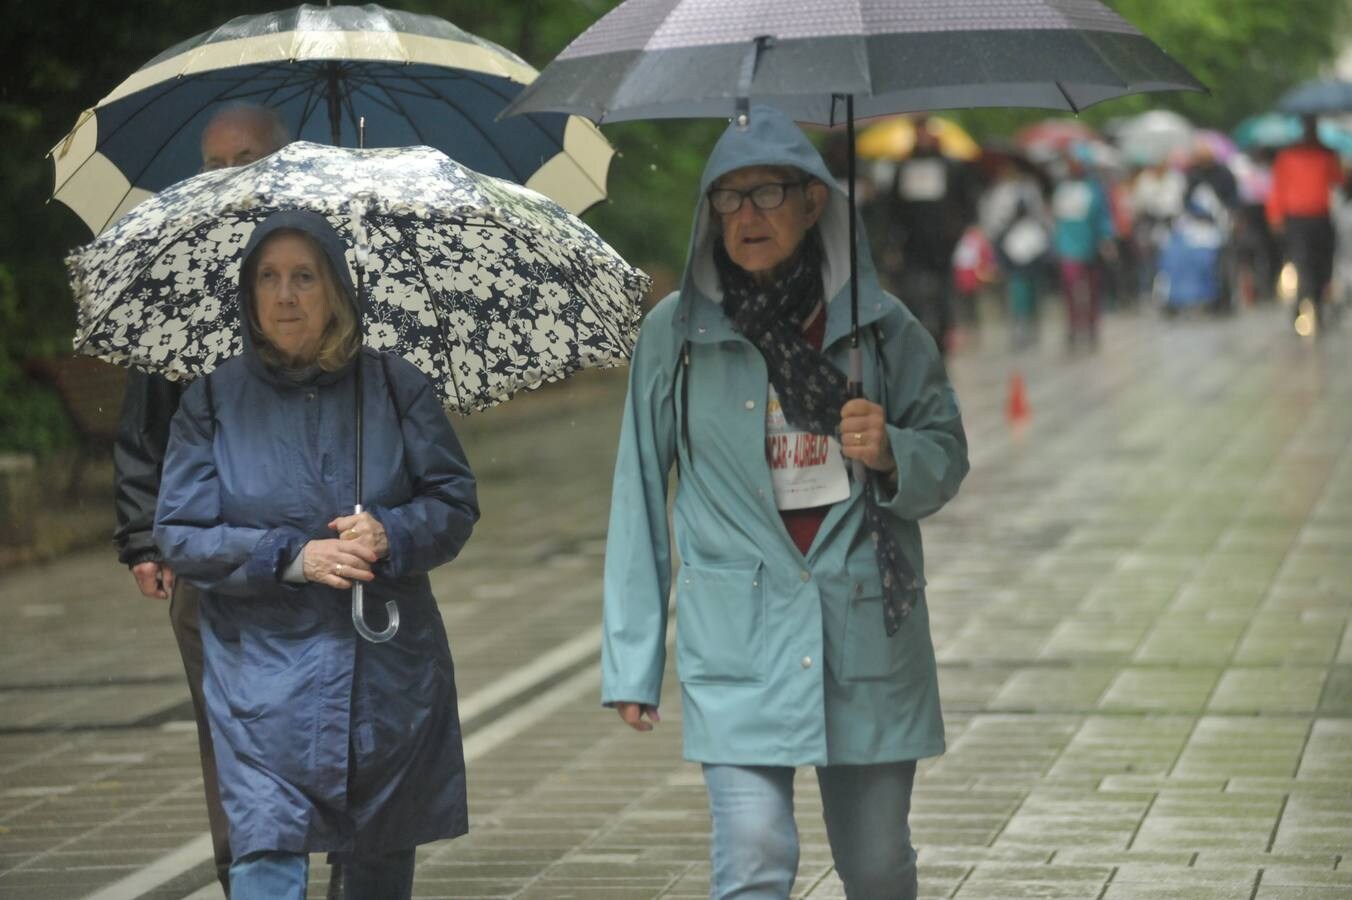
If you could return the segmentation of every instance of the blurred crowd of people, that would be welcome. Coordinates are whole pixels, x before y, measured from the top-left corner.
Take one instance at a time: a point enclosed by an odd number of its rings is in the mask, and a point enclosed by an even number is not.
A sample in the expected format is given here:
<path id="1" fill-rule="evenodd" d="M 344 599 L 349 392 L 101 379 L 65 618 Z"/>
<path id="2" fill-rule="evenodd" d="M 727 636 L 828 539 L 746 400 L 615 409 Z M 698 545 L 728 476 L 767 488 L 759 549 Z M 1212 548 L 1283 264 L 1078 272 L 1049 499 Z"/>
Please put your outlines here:
<path id="1" fill-rule="evenodd" d="M 1192 128 L 1180 115 L 1157 111 L 1119 123 L 1102 135 L 1074 119 L 1051 119 L 1022 130 L 1009 142 L 980 146 L 950 120 L 932 116 L 885 120 L 860 133 L 858 186 L 879 278 L 923 323 L 943 352 L 979 338 L 982 312 L 1001 297 L 1015 350 L 1038 342 L 1040 306 L 1058 297 L 1065 310 L 1064 341 L 1073 353 L 1096 348 L 1103 309 L 1142 307 L 1170 316 L 1203 313 L 1226 315 L 1251 305 L 1279 301 L 1290 304 L 1296 332 L 1309 336 L 1330 325 L 1352 294 L 1352 151 L 1328 147 L 1314 118 L 1305 119 L 1289 143 L 1235 141 L 1222 133 Z"/>

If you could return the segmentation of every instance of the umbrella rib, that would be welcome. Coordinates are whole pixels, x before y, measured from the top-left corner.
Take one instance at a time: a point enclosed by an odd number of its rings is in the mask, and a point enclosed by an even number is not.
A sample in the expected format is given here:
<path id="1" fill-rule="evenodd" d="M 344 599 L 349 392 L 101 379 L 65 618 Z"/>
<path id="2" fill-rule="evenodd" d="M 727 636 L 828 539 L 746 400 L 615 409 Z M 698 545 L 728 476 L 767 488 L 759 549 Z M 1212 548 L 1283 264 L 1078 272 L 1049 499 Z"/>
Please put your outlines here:
<path id="1" fill-rule="evenodd" d="M 130 122 L 132 118 L 145 110 L 148 106 L 160 101 L 178 87 L 175 83 L 152 98 L 147 98 L 134 112 L 115 128 L 110 131 L 107 137 L 97 142 L 94 153 L 81 162 L 72 173 L 71 178 L 81 171 L 96 154 L 102 153 L 102 148 Z M 97 236 L 112 220 L 113 214 L 136 187 L 136 180 L 142 176 L 148 167 L 148 162 L 137 174 L 135 179 L 127 177 L 128 189 L 123 192 L 117 203 L 113 206 L 101 225 L 94 232 Z M 152 161 L 156 154 L 187 125 L 186 120 L 169 132 L 169 136 L 160 145 L 156 151 L 147 158 Z M 61 186 L 54 189 L 54 194 L 70 182 L 69 177 Z"/>
<path id="2" fill-rule="evenodd" d="M 1130 92 L 1130 81 L 1124 77 L 1121 71 L 1108 56 L 1100 50 L 1096 42 L 1091 37 L 1092 32 L 1077 29 L 1072 31 L 1076 38 L 1090 49 L 1099 61 L 1107 67 L 1116 76 L 1118 84 L 1124 91 Z M 1056 86 L 1070 105 L 1071 109 L 1078 115 L 1081 108 L 1073 101 L 1059 80 L 1056 80 Z"/>
<path id="3" fill-rule="evenodd" d="M 492 147 L 511 172 L 514 180 L 523 184 L 528 178 L 515 166 L 496 140 L 470 116 L 466 114 L 465 110 L 449 96 L 435 90 L 418 75 L 407 80 L 420 86 L 431 93 L 445 105 L 452 109 L 478 132 L 487 144 Z M 504 93 L 486 82 L 478 82 L 483 88 L 504 101 L 508 100 Z"/>
<path id="4" fill-rule="evenodd" d="M 1056 87 L 1072 112 L 1078 115 L 1080 110 L 1059 79 L 1054 81 Z"/>
<path id="5" fill-rule="evenodd" d="M 386 87 L 372 79 L 367 82 L 369 90 L 365 93 L 378 103 L 383 103 L 388 108 L 402 115 L 408 123 L 419 143 L 424 144 L 428 143 L 424 134 L 414 118 L 403 105 L 398 102 Z M 384 92 L 384 100 L 378 95 L 377 91 Z"/>

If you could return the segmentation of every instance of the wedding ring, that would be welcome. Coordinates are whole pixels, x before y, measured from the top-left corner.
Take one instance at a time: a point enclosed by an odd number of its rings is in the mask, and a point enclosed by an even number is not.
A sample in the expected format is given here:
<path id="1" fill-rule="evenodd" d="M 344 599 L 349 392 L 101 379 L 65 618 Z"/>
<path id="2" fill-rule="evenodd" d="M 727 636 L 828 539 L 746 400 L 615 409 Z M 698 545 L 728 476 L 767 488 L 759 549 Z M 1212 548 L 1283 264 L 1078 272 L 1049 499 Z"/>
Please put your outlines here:
<path id="1" fill-rule="evenodd" d="M 343 568 L 343 564 L 337 564 L 334 570 L 335 574 L 341 574 Z"/>
<path id="2" fill-rule="evenodd" d="M 862 444 L 863 437 L 862 433 L 856 432 L 854 435 L 856 444 Z"/>

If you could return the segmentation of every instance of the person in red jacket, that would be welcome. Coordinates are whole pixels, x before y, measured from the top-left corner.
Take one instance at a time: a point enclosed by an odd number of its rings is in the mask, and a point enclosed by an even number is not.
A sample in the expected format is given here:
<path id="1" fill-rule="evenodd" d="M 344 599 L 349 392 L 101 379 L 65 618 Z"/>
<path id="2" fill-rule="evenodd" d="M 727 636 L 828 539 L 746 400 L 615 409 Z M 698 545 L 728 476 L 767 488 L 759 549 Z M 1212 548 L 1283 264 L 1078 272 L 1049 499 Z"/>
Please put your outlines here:
<path id="1" fill-rule="evenodd" d="M 1273 166 L 1272 189 L 1266 204 L 1267 218 L 1274 232 L 1284 236 L 1287 256 L 1296 267 L 1298 287 L 1297 318 L 1303 314 L 1312 318 L 1309 325 L 1317 330 L 1322 313 L 1324 294 L 1331 279 L 1335 237 L 1331 216 L 1331 194 L 1343 179 L 1340 163 L 1335 153 L 1320 143 L 1317 133 L 1317 120 L 1311 116 L 1304 119 L 1304 136 L 1302 141 L 1279 152 Z"/>

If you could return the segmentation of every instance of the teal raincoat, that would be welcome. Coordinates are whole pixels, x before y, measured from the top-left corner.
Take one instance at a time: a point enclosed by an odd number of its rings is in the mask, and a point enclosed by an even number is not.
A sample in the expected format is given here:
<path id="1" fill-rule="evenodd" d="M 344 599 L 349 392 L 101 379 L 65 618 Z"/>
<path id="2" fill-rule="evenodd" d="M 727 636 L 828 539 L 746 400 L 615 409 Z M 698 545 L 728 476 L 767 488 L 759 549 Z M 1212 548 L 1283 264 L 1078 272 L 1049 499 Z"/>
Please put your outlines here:
<path id="1" fill-rule="evenodd" d="M 730 128 L 717 143 L 704 172 L 687 265 L 680 290 L 662 300 L 644 321 L 633 359 L 614 478 L 604 583 L 603 702 L 631 701 L 657 706 L 665 663 L 672 534 L 682 565 L 676 576 L 677 668 L 682 690 L 685 757 L 696 762 L 752 765 L 863 764 L 909 760 L 940 754 L 945 746 L 926 601 L 919 521 L 954 497 L 969 465 L 958 403 L 932 339 L 897 299 L 881 290 L 860 233 L 860 311 L 866 396 L 884 406 L 899 485 L 883 506 L 919 579 L 914 610 L 894 637 L 885 634 L 877 558 L 861 527 L 864 503 L 860 486 L 831 508 L 805 557 L 792 542 L 776 508 L 765 450 L 768 379 L 764 358 L 725 318 L 711 252 L 713 236 L 704 192 L 722 174 L 752 165 L 791 165 L 827 183 L 832 196 L 818 224 L 825 249 L 826 354 L 846 371 L 850 320 L 847 198 L 802 132 L 776 110 L 757 108 L 747 131 Z M 671 525 L 668 521 L 669 475 L 677 467 Z"/>

